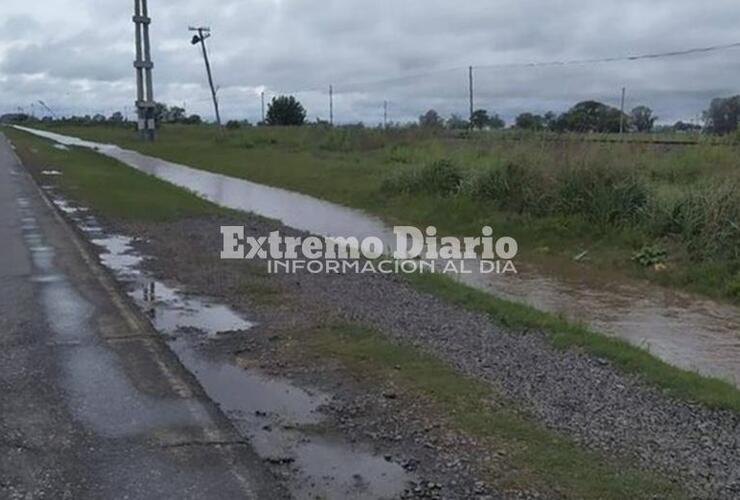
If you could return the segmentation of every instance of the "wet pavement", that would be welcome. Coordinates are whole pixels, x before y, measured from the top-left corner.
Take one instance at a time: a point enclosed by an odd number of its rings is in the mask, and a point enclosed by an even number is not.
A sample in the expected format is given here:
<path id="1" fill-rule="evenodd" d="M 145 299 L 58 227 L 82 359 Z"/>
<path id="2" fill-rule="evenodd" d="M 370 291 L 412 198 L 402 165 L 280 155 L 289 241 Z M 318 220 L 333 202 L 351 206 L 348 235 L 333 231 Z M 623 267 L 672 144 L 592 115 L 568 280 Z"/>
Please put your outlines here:
<path id="1" fill-rule="evenodd" d="M 270 377 L 256 370 L 236 365 L 234 357 L 220 357 L 204 352 L 202 345 L 223 335 L 247 335 L 254 324 L 243 318 L 231 309 L 212 300 L 187 293 L 179 287 L 154 279 L 139 268 L 147 257 L 133 249 L 134 240 L 127 236 L 106 234 L 95 219 L 83 208 L 73 207 L 64 199 L 51 194 L 54 203 L 74 221 L 90 241 L 101 248 L 100 259 L 115 275 L 135 303 L 164 337 L 181 362 L 197 379 L 208 395 L 226 415 L 263 460 L 281 469 L 291 494 L 298 499 L 324 498 L 334 500 L 395 498 L 402 494 L 413 477 L 399 465 L 388 461 L 368 446 L 349 442 L 339 436 L 319 434 L 310 430 L 311 426 L 318 426 L 325 420 L 320 411 L 321 406 L 330 402 L 330 395 L 315 391 L 309 392 L 286 381 Z M 154 407 L 152 411 L 162 411 L 164 415 L 172 413 L 170 409 Z"/>
<path id="2" fill-rule="evenodd" d="M 0 262 L 0 486 L 0 498 L 129 498 L 133 499 L 190 498 L 282 498 L 288 496 L 264 464 L 146 322 L 126 308 L 103 272 L 80 251 L 81 244 L 44 203 L 28 173 L 18 164 L 7 141 L 0 134 L 0 239 L 3 243 Z"/>
<path id="3" fill-rule="evenodd" d="M 495 275 L 465 274 L 457 277 L 463 282 L 499 297 L 522 302 L 592 326 L 604 333 L 622 338 L 649 351 L 669 363 L 682 368 L 721 378 L 740 386 L 740 308 L 639 281 L 624 279 L 606 281 L 585 275 L 564 276 L 517 262 L 519 274 Z M 301 194 L 195 169 L 150 157 L 114 146 L 95 143 L 57 134 L 18 127 L 66 146 L 77 146 L 91 148 L 137 169 L 193 191 L 199 195 L 224 207 L 251 212 L 281 221 L 288 226 L 316 234 L 364 237 L 377 235 L 389 245 L 393 242 L 391 230 L 381 220 L 358 211 Z"/>

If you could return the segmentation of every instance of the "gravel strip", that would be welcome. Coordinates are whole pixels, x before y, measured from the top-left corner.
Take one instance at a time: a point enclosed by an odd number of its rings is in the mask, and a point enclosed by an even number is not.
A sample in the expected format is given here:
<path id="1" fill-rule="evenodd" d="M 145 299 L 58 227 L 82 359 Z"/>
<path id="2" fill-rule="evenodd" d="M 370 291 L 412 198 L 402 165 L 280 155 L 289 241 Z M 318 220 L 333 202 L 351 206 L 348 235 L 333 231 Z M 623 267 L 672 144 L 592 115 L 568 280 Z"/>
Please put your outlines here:
<path id="1" fill-rule="evenodd" d="M 487 317 L 452 306 L 432 296 L 419 293 L 397 278 L 377 275 L 301 275 L 273 277 L 299 301 L 296 310 L 330 312 L 340 318 L 367 323 L 400 340 L 412 344 L 449 362 L 463 372 L 490 383 L 503 395 L 518 403 L 549 428 L 561 431 L 586 447 L 633 459 L 645 467 L 659 470 L 677 479 L 699 498 L 740 498 L 740 415 L 728 411 L 710 410 L 705 407 L 672 399 L 634 377 L 624 375 L 606 361 L 575 350 L 553 349 L 542 332 L 512 332 L 492 323 Z M 163 261 L 167 274 L 184 283 L 195 286 L 196 292 L 229 298 L 234 292 L 234 266 L 245 266 L 237 262 L 221 262 L 193 270 L 191 254 L 217 256 L 221 246 L 220 224 L 247 225 L 248 234 L 263 236 L 279 228 L 284 234 L 299 234 L 272 222 L 245 215 L 240 221 L 225 221 L 212 218 L 202 218 L 152 226 L 127 227 L 127 233 L 149 235 L 149 252 L 169 257 Z"/>

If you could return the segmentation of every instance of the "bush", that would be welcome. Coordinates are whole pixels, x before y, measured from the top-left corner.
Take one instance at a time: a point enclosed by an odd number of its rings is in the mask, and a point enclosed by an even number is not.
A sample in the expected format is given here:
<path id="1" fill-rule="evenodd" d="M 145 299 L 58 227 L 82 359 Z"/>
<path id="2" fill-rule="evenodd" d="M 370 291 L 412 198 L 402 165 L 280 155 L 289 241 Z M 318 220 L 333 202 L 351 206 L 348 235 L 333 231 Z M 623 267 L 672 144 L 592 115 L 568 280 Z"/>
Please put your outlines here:
<path id="1" fill-rule="evenodd" d="M 384 191 L 408 194 L 418 193 L 431 194 L 450 195 L 459 192 L 463 179 L 460 169 L 449 160 L 438 160 L 419 169 L 408 169 L 383 181 L 381 187 Z"/>
<path id="2" fill-rule="evenodd" d="M 521 214 L 546 215 L 552 212 L 553 204 L 552 181 L 545 176 L 542 171 L 517 163 L 509 162 L 502 168 L 495 167 L 485 170 L 473 177 L 469 185 L 470 195 L 476 199 L 493 201 L 501 209 L 514 211 Z"/>
<path id="3" fill-rule="evenodd" d="M 233 120 L 229 120 L 226 125 L 226 129 L 231 130 L 235 130 L 241 128 L 241 124 L 239 121 Z"/>
<path id="4" fill-rule="evenodd" d="M 567 167 L 559 175 L 558 211 L 564 214 L 580 215 L 593 222 L 603 226 L 612 224 L 637 223 L 643 221 L 650 198 L 650 192 L 644 180 L 629 168 L 612 165 Z"/>
<path id="5" fill-rule="evenodd" d="M 695 259 L 724 258 L 734 261 L 740 260 L 740 181 L 726 183 L 708 183 L 690 192 L 674 208 L 672 214 L 673 226 L 670 228 L 684 240 L 690 253 Z"/>

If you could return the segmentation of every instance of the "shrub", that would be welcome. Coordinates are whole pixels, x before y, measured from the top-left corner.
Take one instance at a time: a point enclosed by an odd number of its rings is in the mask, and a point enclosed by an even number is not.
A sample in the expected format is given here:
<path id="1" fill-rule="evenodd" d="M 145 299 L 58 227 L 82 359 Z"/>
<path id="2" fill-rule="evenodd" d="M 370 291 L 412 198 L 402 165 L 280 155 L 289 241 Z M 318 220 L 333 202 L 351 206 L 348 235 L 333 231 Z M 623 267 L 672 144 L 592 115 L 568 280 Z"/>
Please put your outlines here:
<path id="1" fill-rule="evenodd" d="M 560 187 L 558 196 L 560 213 L 580 215 L 593 222 L 602 225 L 642 222 L 650 199 L 650 192 L 645 182 L 633 171 L 628 168 L 613 165 L 567 167 L 559 175 L 558 183 Z"/>
<path id="2" fill-rule="evenodd" d="M 450 195 L 459 192 L 463 179 L 460 169 L 449 160 L 439 160 L 426 165 L 422 168 L 407 169 L 383 181 L 381 188 L 385 191 L 408 194 L 415 193 Z"/>
<path id="3" fill-rule="evenodd" d="M 681 202 L 675 207 L 672 215 L 674 223 L 672 229 L 684 240 L 691 255 L 698 260 L 709 258 L 725 258 L 736 261 L 740 260 L 740 181 L 726 183 L 708 183 L 689 192 Z"/>
<path id="4" fill-rule="evenodd" d="M 511 162 L 506 164 L 503 168 L 493 167 L 478 173 L 471 181 L 469 187 L 471 196 L 476 199 L 493 201 L 499 208 L 514 211 L 521 214 L 546 215 L 552 212 L 553 200 L 551 181 L 541 170 Z"/>

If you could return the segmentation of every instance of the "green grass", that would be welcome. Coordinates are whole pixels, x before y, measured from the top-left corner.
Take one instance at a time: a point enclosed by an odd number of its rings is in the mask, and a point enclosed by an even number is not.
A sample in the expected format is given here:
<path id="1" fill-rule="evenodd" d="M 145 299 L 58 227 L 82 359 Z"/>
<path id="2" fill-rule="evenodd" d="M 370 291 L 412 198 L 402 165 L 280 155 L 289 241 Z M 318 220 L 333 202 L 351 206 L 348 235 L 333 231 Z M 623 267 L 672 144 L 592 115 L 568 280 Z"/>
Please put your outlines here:
<path id="1" fill-rule="evenodd" d="M 198 215 L 221 214 L 228 213 L 215 205 L 197 197 L 187 191 L 143 173 L 87 149 L 77 148 L 62 150 L 53 147 L 51 142 L 16 130 L 6 129 L 2 130 L 13 142 L 22 161 L 45 184 L 54 184 L 67 196 L 94 209 L 103 216 L 131 221 L 163 221 Z M 62 172 L 62 176 L 41 176 L 41 170 L 56 170 Z"/>
<path id="2" fill-rule="evenodd" d="M 481 441 L 493 450 L 504 452 L 505 467 L 501 471 L 491 467 L 490 482 L 502 488 L 536 489 L 542 492 L 557 492 L 569 498 L 600 499 L 651 498 L 682 498 L 683 494 L 671 482 L 657 474 L 636 468 L 629 463 L 584 450 L 568 439 L 543 428 L 510 403 L 502 400 L 485 384 L 463 376 L 436 359 L 413 348 L 392 343 L 379 334 L 356 326 L 340 325 L 307 334 L 301 344 L 315 350 L 320 356 L 337 359 L 364 382 L 380 385 L 391 383 L 427 400 L 456 428 Z"/>
<path id="3" fill-rule="evenodd" d="M 715 195 L 717 186 L 740 185 L 740 163 L 733 145 L 678 147 L 594 143 L 583 136 L 571 136 L 558 142 L 548 135 L 510 133 L 476 134 L 466 138 L 439 136 L 421 131 L 329 130 L 317 127 L 290 128 L 250 128 L 218 133 L 213 127 L 169 126 L 162 129 L 156 144 L 140 143 L 131 130 L 119 127 L 53 126 L 51 130 L 102 142 L 109 142 L 194 167 L 300 192 L 374 213 L 392 224 L 437 226 L 441 233 L 465 236 L 478 233 L 483 225 L 492 225 L 498 233 L 512 236 L 520 242 L 521 258 L 529 262 L 556 261 L 563 272 L 582 272 L 585 264 L 593 271 L 607 270 L 740 303 L 740 260 L 739 249 L 740 225 L 736 214 L 740 203 L 733 203 L 732 191 L 723 199 Z M 443 158 L 460 167 L 463 178 L 460 195 L 444 196 L 423 187 L 412 191 L 388 189 L 388 179 L 406 176 Z M 666 273 L 643 267 L 632 261 L 633 253 L 657 244 L 668 251 Z M 572 257 L 588 249 L 588 263 L 574 264 Z M 522 167 L 505 170 L 509 164 Z M 631 182 L 619 185 L 622 178 Z"/>
<path id="4" fill-rule="evenodd" d="M 658 359 L 648 352 L 620 339 L 606 336 L 552 314 L 540 311 L 530 306 L 501 299 L 458 283 L 443 275 L 422 274 L 418 275 L 407 275 L 409 282 L 420 291 L 435 295 L 451 303 L 475 312 L 487 314 L 496 322 L 516 330 L 528 329 L 542 331 L 557 348 L 579 348 L 593 355 L 607 360 L 624 373 L 639 375 L 644 380 L 662 389 L 670 396 L 680 399 L 700 403 L 712 408 L 728 409 L 740 412 L 740 392 L 734 385 L 722 380 L 703 376 L 670 365 Z"/>

